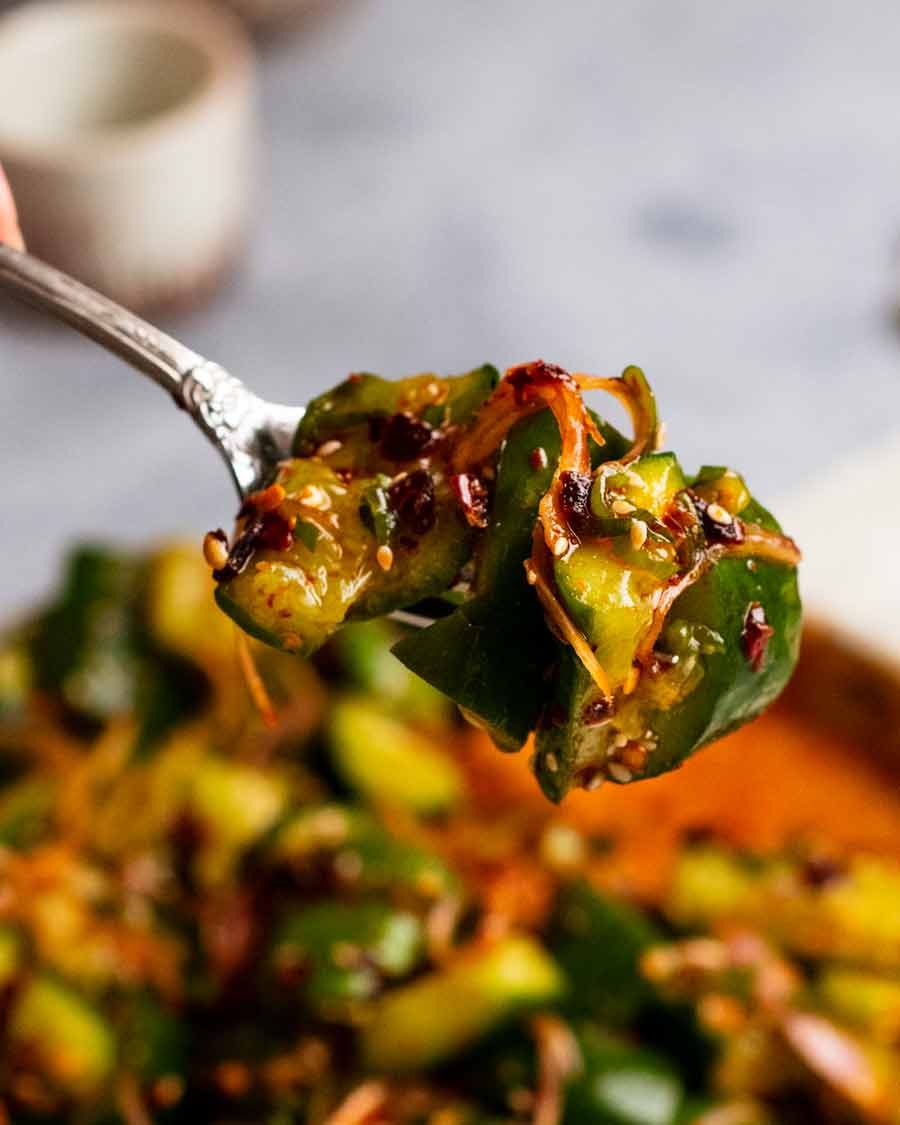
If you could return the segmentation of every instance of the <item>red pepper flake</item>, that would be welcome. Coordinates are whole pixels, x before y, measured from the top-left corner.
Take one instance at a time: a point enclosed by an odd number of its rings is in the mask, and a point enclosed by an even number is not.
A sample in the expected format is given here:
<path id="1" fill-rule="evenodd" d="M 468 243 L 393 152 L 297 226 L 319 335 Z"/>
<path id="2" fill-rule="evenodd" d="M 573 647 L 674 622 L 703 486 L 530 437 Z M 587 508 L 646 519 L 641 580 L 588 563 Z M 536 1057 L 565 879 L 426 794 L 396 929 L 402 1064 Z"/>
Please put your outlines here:
<path id="1" fill-rule="evenodd" d="M 764 607 L 758 602 L 754 602 L 749 605 L 745 615 L 741 638 L 744 653 L 753 671 L 758 673 L 763 665 L 769 641 L 774 634 L 774 628 L 767 623 Z"/>
<path id="2" fill-rule="evenodd" d="M 554 383 L 562 383 L 577 390 L 577 383 L 569 373 L 557 365 L 547 364 L 542 359 L 510 369 L 505 380 L 514 387 L 516 404 L 520 406 L 530 401 L 532 397 L 531 393 L 534 387 Z"/>
<path id="3" fill-rule="evenodd" d="M 539 446 L 531 450 L 529 457 L 529 463 L 531 468 L 535 471 L 539 471 L 545 469 L 548 464 L 548 457 L 545 449 Z"/>
<path id="4" fill-rule="evenodd" d="M 429 446 L 433 439 L 433 429 L 428 423 L 407 412 L 399 412 L 389 417 L 385 422 L 381 431 L 379 444 L 381 455 L 390 460 L 400 462 L 410 461 L 420 456 Z"/>
<path id="5" fill-rule="evenodd" d="M 276 551 L 287 551 L 292 545 L 294 540 L 292 530 L 288 520 L 274 512 L 270 512 L 263 516 L 262 527 L 259 537 L 259 546 Z"/>
<path id="6" fill-rule="evenodd" d="M 431 475 L 425 469 L 418 469 L 397 479 L 387 490 L 389 506 L 397 513 L 400 523 L 417 535 L 424 535 L 434 527 L 436 520 L 436 509 L 434 485 Z"/>
<path id="7" fill-rule="evenodd" d="M 719 505 L 710 505 L 694 494 L 692 500 L 700 516 L 707 542 L 711 544 L 737 544 L 743 542 L 744 538 L 743 522 L 735 516 L 727 523 L 715 518 Z"/>
<path id="8" fill-rule="evenodd" d="M 582 711 L 581 721 L 584 726 L 591 726 L 600 724 L 607 720 L 613 713 L 614 709 L 613 698 L 606 696 L 602 696 L 585 705 Z"/>
<path id="9" fill-rule="evenodd" d="M 590 520 L 589 500 L 592 483 L 592 477 L 588 474 L 570 471 L 564 471 L 560 476 L 561 491 L 560 496 L 560 502 L 567 521 L 572 529 L 576 531 L 583 531 Z"/>
<path id="10" fill-rule="evenodd" d="M 799 872 L 804 885 L 814 889 L 820 889 L 831 885 L 847 876 L 847 866 L 836 857 L 819 854 L 807 856 Z"/>
<path id="11" fill-rule="evenodd" d="M 470 526 L 478 528 L 485 528 L 488 524 L 488 511 L 489 493 L 488 489 L 481 479 L 472 473 L 453 474 L 450 478 L 451 486 L 463 510 L 466 519 Z"/>
<path id="12" fill-rule="evenodd" d="M 212 573 L 216 582 L 224 582 L 234 578 L 246 568 L 258 544 L 263 530 L 264 520 L 263 516 L 255 515 L 247 521 L 242 532 L 232 547 L 225 565 Z"/>
<path id="13" fill-rule="evenodd" d="M 693 536 L 698 526 L 700 513 L 696 498 L 694 498 L 694 507 L 687 503 L 679 502 L 680 493 L 674 503 L 670 504 L 664 514 L 661 521 L 665 527 L 675 535 L 676 539 L 681 540 Z"/>

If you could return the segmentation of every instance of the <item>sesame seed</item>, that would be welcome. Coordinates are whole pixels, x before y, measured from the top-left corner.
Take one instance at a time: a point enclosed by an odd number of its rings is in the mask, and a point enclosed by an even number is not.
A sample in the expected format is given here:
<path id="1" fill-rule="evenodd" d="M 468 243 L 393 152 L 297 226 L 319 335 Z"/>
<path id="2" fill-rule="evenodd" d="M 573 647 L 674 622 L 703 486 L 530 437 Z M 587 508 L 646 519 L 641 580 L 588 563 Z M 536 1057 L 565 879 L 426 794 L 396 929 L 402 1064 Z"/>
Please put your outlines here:
<path id="1" fill-rule="evenodd" d="M 386 545 L 380 545 L 376 552 L 376 561 L 383 571 L 389 571 L 393 565 L 394 557 L 393 549 Z"/>
<path id="2" fill-rule="evenodd" d="M 713 503 L 708 506 L 707 511 L 710 518 L 717 523 L 724 525 L 728 525 L 732 523 L 733 517 L 723 506 L 717 503 Z"/>
<path id="3" fill-rule="evenodd" d="M 619 762 L 610 762 L 607 767 L 610 777 L 617 782 L 624 784 L 630 782 L 633 776 L 630 770 Z"/>
<path id="4" fill-rule="evenodd" d="M 618 499 L 613 501 L 612 506 L 613 513 L 617 516 L 623 516 L 628 515 L 636 510 L 635 505 L 628 501 L 623 499 Z"/>
<path id="5" fill-rule="evenodd" d="M 331 509 L 331 499 L 327 492 L 319 485 L 305 485 L 298 495 L 298 502 L 305 507 L 320 511 L 325 511 Z"/>
<path id="6" fill-rule="evenodd" d="M 632 547 L 637 550 L 642 548 L 647 539 L 648 531 L 647 524 L 643 521 L 635 518 L 631 523 L 630 528 L 630 539 Z"/>
<path id="7" fill-rule="evenodd" d="M 557 772 L 559 768 L 559 763 L 555 754 L 549 751 L 544 758 L 544 762 L 547 768 L 553 773 Z"/>
<path id="8" fill-rule="evenodd" d="M 228 560 L 228 551 L 227 540 L 223 531 L 217 530 L 206 533 L 203 542 L 203 553 L 205 561 L 212 569 L 217 570 L 224 568 Z"/>
<path id="9" fill-rule="evenodd" d="M 552 868 L 559 870 L 576 867 L 583 862 L 585 851 L 584 839 L 576 829 L 564 824 L 553 824 L 545 831 L 540 841 L 540 857 Z"/>
<path id="10" fill-rule="evenodd" d="M 537 574 L 533 567 L 527 561 L 525 565 L 526 575 L 526 580 L 529 585 L 532 586 L 536 585 L 538 578 Z"/>
<path id="11" fill-rule="evenodd" d="M 342 447 L 342 442 L 334 438 L 323 443 L 317 450 L 317 455 L 321 457 L 328 457 L 339 451 Z"/>
<path id="12" fill-rule="evenodd" d="M 747 567 L 748 571 L 753 572 L 757 571 L 757 564 L 756 560 L 752 558 L 747 560 Z"/>
<path id="13" fill-rule="evenodd" d="M 605 779 L 601 773 L 598 771 L 589 776 L 583 783 L 583 788 L 587 791 L 597 791 L 604 783 Z"/>
<path id="14" fill-rule="evenodd" d="M 618 749 L 624 748 L 628 743 L 629 740 L 627 735 L 623 733 L 618 733 L 613 741 L 613 746 Z"/>
<path id="15" fill-rule="evenodd" d="M 561 536 L 554 541 L 552 550 L 553 554 L 557 558 L 561 558 L 570 550 L 570 544 L 568 539 L 564 536 Z"/>

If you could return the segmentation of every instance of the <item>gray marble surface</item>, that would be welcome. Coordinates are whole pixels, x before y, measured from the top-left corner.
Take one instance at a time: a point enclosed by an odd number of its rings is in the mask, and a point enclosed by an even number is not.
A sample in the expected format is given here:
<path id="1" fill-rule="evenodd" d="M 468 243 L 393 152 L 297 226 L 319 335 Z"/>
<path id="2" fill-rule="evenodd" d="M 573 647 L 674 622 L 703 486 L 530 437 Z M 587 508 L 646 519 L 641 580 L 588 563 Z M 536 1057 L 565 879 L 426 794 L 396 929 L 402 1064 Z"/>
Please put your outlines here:
<path id="1" fill-rule="evenodd" d="M 206 308 L 166 323 L 187 342 L 225 363 L 269 397 L 298 402 L 356 368 L 399 374 L 427 368 L 453 372 L 489 359 L 500 365 L 540 356 L 574 367 L 612 374 L 630 361 L 642 364 L 655 383 L 671 439 L 689 465 L 727 460 L 744 469 L 763 500 L 810 484 L 822 464 L 890 432 L 900 405 L 900 342 L 891 318 L 900 217 L 900 12 L 889 0 L 836 4 L 651 0 L 641 3 L 536 3 L 529 0 L 354 0 L 312 29 L 268 51 L 261 64 L 261 126 L 265 144 L 255 236 L 241 273 Z M 0 307 L 0 472 L 3 480 L 0 615 L 49 588 L 65 544 L 85 536 L 141 542 L 228 522 L 234 506 L 229 481 L 214 454 L 158 390 L 88 344 L 7 306 Z"/>

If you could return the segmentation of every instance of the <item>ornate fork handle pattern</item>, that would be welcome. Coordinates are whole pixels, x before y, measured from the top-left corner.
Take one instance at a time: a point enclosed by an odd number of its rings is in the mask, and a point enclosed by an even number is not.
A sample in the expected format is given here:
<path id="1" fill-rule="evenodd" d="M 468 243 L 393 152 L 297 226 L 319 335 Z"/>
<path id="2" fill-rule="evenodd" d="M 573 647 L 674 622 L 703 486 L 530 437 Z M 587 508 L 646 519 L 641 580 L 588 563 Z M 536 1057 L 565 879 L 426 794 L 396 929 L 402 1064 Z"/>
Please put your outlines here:
<path id="1" fill-rule="evenodd" d="M 259 469 L 255 455 L 256 450 L 246 448 L 261 407 L 259 401 L 239 380 L 213 361 L 201 360 L 198 365 L 183 374 L 175 399 L 177 405 L 188 412 L 192 418 L 222 452 L 235 478 L 239 491 L 243 494 L 258 484 Z"/>
<path id="2" fill-rule="evenodd" d="M 274 459 L 286 455 L 290 432 L 302 411 L 268 404 L 249 391 L 239 379 L 122 307 L 69 276 L 34 257 L 0 244 L 0 287 L 70 325 L 145 374 L 170 393 L 177 405 L 188 413 L 223 455 L 242 494 L 260 483 Z"/>

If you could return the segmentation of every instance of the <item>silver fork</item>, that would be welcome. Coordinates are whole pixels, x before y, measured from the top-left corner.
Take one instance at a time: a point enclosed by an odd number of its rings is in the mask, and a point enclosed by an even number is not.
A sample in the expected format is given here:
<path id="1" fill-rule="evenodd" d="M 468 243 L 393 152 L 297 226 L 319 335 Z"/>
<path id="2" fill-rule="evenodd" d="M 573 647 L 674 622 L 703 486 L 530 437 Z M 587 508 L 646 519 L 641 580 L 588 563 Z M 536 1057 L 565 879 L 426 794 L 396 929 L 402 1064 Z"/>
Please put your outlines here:
<path id="1" fill-rule="evenodd" d="M 144 320 L 61 271 L 28 254 L 0 244 L 0 289 L 68 324 L 149 377 L 169 393 L 178 407 L 186 412 L 225 459 L 241 498 L 270 481 L 278 462 L 290 456 L 293 436 L 306 408 L 272 403 L 251 392 L 240 380 L 218 364 L 203 357 Z M 398 622 L 420 628 L 433 623 L 429 617 L 400 610 L 389 615 Z"/>
<path id="2" fill-rule="evenodd" d="M 304 413 L 304 408 L 271 403 L 255 395 L 237 378 L 220 365 L 206 359 L 121 306 L 33 256 L 0 244 L 0 288 L 71 326 L 114 353 L 169 392 L 178 408 L 183 408 L 222 455 L 242 497 L 263 485 L 273 474 L 277 462 L 289 456 L 293 434 Z"/>

